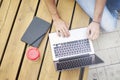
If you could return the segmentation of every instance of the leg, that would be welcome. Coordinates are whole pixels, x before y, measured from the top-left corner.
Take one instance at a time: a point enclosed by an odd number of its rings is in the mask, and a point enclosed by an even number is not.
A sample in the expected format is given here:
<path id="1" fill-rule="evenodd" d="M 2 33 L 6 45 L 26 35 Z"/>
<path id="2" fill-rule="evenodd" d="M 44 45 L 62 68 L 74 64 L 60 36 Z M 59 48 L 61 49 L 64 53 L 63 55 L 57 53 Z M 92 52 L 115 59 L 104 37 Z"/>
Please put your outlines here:
<path id="1" fill-rule="evenodd" d="M 109 9 L 114 10 L 120 10 L 120 0 L 107 0 L 107 4 L 106 4 Z"/>
<path id="2" fill-rule="evenodd" d="M 117 22 L 117 20 L 116 16 L 112 15 L 112 14 L 108 9 L 105 5 L 105 7 L 103 13 L 103 15 L 101 21 L 101 29 L 102 27 L 105 31 L 109 32 L 114 30 L 116 26 Z M 83 10 L 93 19 L 94 11 L 95 4 L 95 0 L 88 0 L 90 1 L 86 0 L 76 0 Z"/>

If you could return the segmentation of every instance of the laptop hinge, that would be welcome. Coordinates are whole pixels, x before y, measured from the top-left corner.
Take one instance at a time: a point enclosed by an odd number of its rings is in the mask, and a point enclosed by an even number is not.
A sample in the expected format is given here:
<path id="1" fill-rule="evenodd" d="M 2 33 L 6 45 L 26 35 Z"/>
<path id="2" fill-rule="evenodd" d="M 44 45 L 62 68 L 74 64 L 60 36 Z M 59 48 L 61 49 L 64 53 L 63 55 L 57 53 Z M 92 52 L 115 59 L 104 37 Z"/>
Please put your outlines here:
<path id="1" fill-rule="evenodd" d="M 83 55 L 77 56 L 64 58 L 59 59 L 59 62 L 71 60 L 81 58 L 92 56 L 89 54 L 85 54 Z"/>

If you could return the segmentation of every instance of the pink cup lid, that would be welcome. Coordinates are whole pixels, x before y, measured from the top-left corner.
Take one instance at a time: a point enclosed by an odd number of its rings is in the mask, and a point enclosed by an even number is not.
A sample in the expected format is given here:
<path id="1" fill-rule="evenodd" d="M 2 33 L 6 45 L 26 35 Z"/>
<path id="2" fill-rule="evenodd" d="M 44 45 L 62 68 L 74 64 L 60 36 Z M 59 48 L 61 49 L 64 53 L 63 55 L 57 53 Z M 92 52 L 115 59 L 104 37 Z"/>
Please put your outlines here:
<path id="1" fill-rule="evenodd" d="M 27 51 L 26 55 L 28 59 L 33 60 L 33 61 L 38 60 L 40 56 L 40 52 L 39 52 L 38 48 L 32 47 L 30 47 Z"/>

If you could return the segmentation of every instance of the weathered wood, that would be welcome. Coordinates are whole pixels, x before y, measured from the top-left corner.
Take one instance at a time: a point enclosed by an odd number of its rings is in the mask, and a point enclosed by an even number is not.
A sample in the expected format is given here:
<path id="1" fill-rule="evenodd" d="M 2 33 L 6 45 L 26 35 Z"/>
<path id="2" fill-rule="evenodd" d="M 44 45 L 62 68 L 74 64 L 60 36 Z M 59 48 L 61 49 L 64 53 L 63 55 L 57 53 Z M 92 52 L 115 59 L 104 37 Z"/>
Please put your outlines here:
<path id="1" fill-rule="evenodd" d="M 45 49 L 45 46 L 47 42 L 48 34 L 48 32 L 42 41 L 39 47 L 40 53 L 40 58 L 37 62 L 31 61 L 28 59 L 27 58 L 26 56 L 25 56 L 22 67 L 20 72 L 19 79 L 20 80 L 25 80 L 23 79 L 30 80 L 37 80 L 37 79 L 39 72 L 40 66 L 43 66 L 41 65 L 44 53 Z M 52 20 L 47 8 L 44 2 L 44 0 L 41 0 L 39 6 L 38 11 L 36 16 L 45 20 L 49 22 L 53 21 Z M 44 78 L 44 75 L 43 76 Z"/>
<path id="2" fill-rule="evenodd" d="M 0 70 L 1 71 L 0 76 L 1 79 L 3 80 L 7 79 L 11 80 L 15 80 L 17 73 L 20 63 L 23 53 L 23 52 L 25 45 L 22 41 L 21 43 L 21 38 L 24 32 L 25 28 L 27 28 L 27 27 L 32 19 L 36 8 L 37 2 L 37 0 L 23 0 L 20 7 L 19 12 L 14 25 L 13 28 L 10 38 L 9 42 L 6 49 L 4 57 L 2 63 Z M 13 4 L 16 1 L 14 0 Z"/>
<path id="3" fill-rule="evenodd" d="M 0 9 L 0 60 L 1 62 L 1 57 L 2 57 L 5 46 L 8 38 L 8 36 L 12 27 L 13 20 L 14 20 L 17 9 L 20 1 L 18 0 L 11 0 L 11 3 L 10 0 L 4 0 L 2 4 L 2 7 Z"/>
<path id="4" fill-rule="evenodd" d="M 8 13 L 9 8 L 11 3 L 10 4 L 10 0 L 3 0 L 2 5 L 0 8 L 0 31 L 3 25 L 4 25 L 5 20 Z M 0 2 L 1 2 L 1 1 L 0 0 Z"/>
<path id="5" fill-rule="evenodd" d="M 0 0 L 0 9 L 3 1 L 3 0 Z"/>
<path id="6" fill-rule="evenodd" d="M 83 27 L 87 27 L 89 23 L 89 18 L 86 14 L 80 7 L 76 2 L 76 6 L 74 15 L 72 25 L 72 29 L 77 28 Z"/>
<path id="7" fill-rule="evenodd" d="M 88 77 L 89 67 L 85 67 L 84 74 L 83 75 L 83 79 L 81 80 L 88 80 Z"/>

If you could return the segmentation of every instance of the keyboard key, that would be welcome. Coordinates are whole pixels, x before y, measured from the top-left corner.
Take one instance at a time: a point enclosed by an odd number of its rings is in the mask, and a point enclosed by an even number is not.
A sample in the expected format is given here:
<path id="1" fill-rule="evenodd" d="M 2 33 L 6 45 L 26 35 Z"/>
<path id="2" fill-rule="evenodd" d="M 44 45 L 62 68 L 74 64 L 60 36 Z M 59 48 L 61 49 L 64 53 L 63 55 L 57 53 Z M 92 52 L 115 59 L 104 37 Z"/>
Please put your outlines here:
<path id="1" fill-rule="evenodd" d="M 92 51 L 91 50 L 90 46 L 89 41 L 88 39 L 82 39 L 84 40 L 79 40 L 68 42 L 56 44 L 54 44 L 55 48 L 54 46 L 55 57 L 57 58 L 60 57 L 69 56 L 77 54 L 81 54 L 84 53 Z"/>

